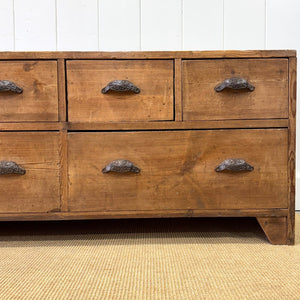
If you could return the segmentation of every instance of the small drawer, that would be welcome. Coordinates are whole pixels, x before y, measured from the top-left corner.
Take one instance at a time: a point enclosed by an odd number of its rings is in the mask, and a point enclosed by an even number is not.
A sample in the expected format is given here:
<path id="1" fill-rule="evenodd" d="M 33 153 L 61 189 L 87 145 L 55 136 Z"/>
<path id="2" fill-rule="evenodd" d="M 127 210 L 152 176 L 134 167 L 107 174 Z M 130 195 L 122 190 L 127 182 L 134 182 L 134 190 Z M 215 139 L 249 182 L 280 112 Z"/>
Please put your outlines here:
<path id="1" fill-rule="evenodd" d="M 58 103 L 57 80 L 57 61 L 0 61 L 0 122 L 42 121 L 58 121 Z"/>
<path id="2" fill-rule="evenodd" d="M 183 120 L 215 120 L 240 119 L 288 118 L 288 59 L 219 59 L 217 60 L 188 60 L 183 62 Z"/>
<path id="3" fill-rule="evenodd" d="M 182 209 L 232 209 L 287 208 L 287 202 L 287 129 L 268 129 L 262 130 L 256 129 L 244 130 L 206 130 L 147 132 L 85 132 L 69 133 L 68 137 L 69 189 L 69 211 L 108 211 Z M 119 173 L 113 171 L 124 171 Z M 242 160 L 246 162 L 241 164 Z"/>
<path id="4" fill-rule="evenodd" d="M 78 61 L 74 60 L 72 61 L 67 61 L 68 114 L 70 122 L 101 122 L 134 121 L 173 120 L 173 61 L 169 60 L 99 60 Z"/>
<path id="5" fill-rule="evenodd" d="M 55 132 L 0 132 L 0 189 L 1 193 L 0 202 L 0 213 L 48 212 L 54 210 L 58 211 L 60 208 L 59 168 L 59 133 Z"/>

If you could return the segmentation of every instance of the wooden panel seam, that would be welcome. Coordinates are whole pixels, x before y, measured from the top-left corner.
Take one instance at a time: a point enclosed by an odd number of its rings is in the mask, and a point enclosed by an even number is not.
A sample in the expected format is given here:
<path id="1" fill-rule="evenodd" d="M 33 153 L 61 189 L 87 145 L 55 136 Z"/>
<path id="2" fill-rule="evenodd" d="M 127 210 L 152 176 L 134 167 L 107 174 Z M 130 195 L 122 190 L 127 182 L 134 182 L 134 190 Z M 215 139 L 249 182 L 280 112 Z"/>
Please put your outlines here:
<path id="1" fill-rule="evenodd" d="M 183 117 L 182 112 L 183 114 L 182 108 L 183 102 L 182 104 L 183 99 L 182 94 L 182 63 L 181 59 L 175 59 L 175 72 L 174 76 L 175 94 L 175 121 L 182 121 L 183 119 Z"/>
<path id="2" fill-rule="evenodd" d="M 67 211 L 68 207 L 68 151 L 67 134 L 67 130 L 64 129 L 60 131 L 60 147 L 59 151 L 60 155 L 60 188 L 61 192 L 60 203 L 60 209 L 62 212 Z"/>
<path id="3" fill-rule="evenodd" d="M 66 107 L 66 79 L 65 64 L 65 60 L 63 59 L 58 59 L 57 62 L 57 66 L 58 74 L 57 76 L 58 82 L 57 81 L 58 86 L 58 120 L 61 121 L 66 121 L 66 114 L 67 116 Z"/>

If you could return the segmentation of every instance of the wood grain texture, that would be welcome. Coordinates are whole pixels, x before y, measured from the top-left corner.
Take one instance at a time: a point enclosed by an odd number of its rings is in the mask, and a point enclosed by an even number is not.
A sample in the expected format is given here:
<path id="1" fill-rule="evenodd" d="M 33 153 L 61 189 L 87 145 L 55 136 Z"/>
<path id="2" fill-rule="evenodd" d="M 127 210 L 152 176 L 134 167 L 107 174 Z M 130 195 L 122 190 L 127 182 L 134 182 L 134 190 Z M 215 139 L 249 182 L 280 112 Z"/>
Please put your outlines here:
<path id="1" fill-rule="evenodd" d="M 238 59 L 234 60 L 209 60 L 183 61 L 183 120 L 212 120 L 235 119 L 251 119 L 274 118 L 288 118 L 288 59 L 255 59 L 243 60 Z M 216 92 L 213 88 L 226 79 L 232 77 L 240 77 L 245 79 L 251 84 L 255 86 L 255 90 L 251 92 L 247 90 L 230 90 L 226 89 L 221 92 Z"/>
<path id="2" fill-rule="evenodd" d="M 288 127 L 288 119 L 269 119 L 264 120 L 225 120 L 217 121 L 219 120 L 191 121 L 186 121 L 182 122 L 178 120 L 174 122 L 173 121 L 149 122 L 122 122 L 118 123 L 100 122 L 94 123 L 68 122 L 66 125 L 68 129 L 72 131 L 81 130 L 112 130 L 110 131 L 116 130 L 120 131 L 131 130 L 157 130 L 180 129 L 207 129 L 250 128 L 279 128 Z M 11 128 L 6 124 L 0 123 L 0 129 Z"/>
<path id="3" fill-rule="evenodd" d="M 57 77 L 58 79 L 58 115 L 59 121 L 63 122 L 67 121 L 67 105 L 66 100 L 67 102 L 66 95 L 66 79 L 65 64 L 65 60 L 63 59 L 58 59 L 57 63 L 58 71 Z"/>
<path id="4" fill-rule="evenodd" d="M 285 217 L 257 217 L 257 219 L 259 223 L 266 235 L 268 239 L 272 244 L 277 245 L 283 245 L 288 243 L 287 238 L 287 218 Z"/>
<path id="5" fill-rule="evenodd" d="M 0 92 L 0 120 L 3 122 L 39 121 L 58 121 L 58 110 L 57 77 L 57 65 L 56 61 L 0 61 L 0 80 L 10 80 L 19 86 L 24 89 L 22 94 L 15 94 L 11 92 Z"/>
<path id="6" fill-rule="evenodd" d="M 26 174 L 21 176 L 17 175 L 4 175 L 0 176 L 0 189 L 1 193 L 0 202 L 0 209 L 1 213 L 15 213 L 38 212 L 48 212 L 59 209 L 60 205 L 59 174 L 59 137 L 58 133 L 52 132 L 0 132 L 0 160 L 5 160 L 14 161 L 26 170 Z"/>
<path id="7" fill-rule="evenodd" d="M 175 59 L 175 67 L 174 65 L 175 72 L 174 76 L 175 96 L 175 121 L 182 121 L 182 104 L 183 106 L 182 99 L 182 60 L 180 59 Z"/>
<path id="8" fill-rule="evenodd" d="M 150 132 L 135 132 L 69 133 L 68 141 L 69 187 L 69 205 L 70 211 L 90 211 L 176 209 L 216 209 L 287 208 L 287 141 L 287 129 L 252 130 L 225 130 Z M 243 158 L 254 167 L 254 172 L 239 172 L 233 173 L 215 172 L 215 167 L 228 158 Z M 103 174 L 101 171 L 107 164 L 116 159 L 126 159 L 131 161 L 142 170 L 139 174 L 115 174 L 111 173 Z"/>
<path id="9" fill-rule="evenodd" d="M 115 211 L 81 212 L 62 212 L 40 213 L 25 213 L 21 214 L 11 213 L 0 213 L 0 221 L 9 221 L 16 220 L 20 221 L 45 220 L 69 220 L 92 219 L 108 219 L 131 218 L 159 218 L 182 217 L 259 217 L 257 216 L 266 217 L 274 217 L 287 216 L 288 212 L 287 209 L 266 209 L 234 210 L 203 210 L 205 209 L 197 210 L 169 210 L 158 210 L 150 211 L 152 210 L 128 211 Z"/>
<path id="10" fill-rule="evenodd" d="M 296 105 L 297 83 L 297 73 L 296 58 L 290 58 L 289 61 L 289 125 L 288 154 L 288 169 L 289 191 L 288 197 L 289 209 L 289 215 L 287 219 L 288 234 L 287 238 L 289 244 L 295 244 L 295 182 L 296 162 L 295 158 L 296 150 Z"/>
<path id="11" fill-rule="evenodd" d="M 28 122 L 24 123 L 20 122 L 0 123 L 0 131 L 34 131 L 38 130 L 55 131 L 63 129 L 72 131 L 109 130 L 113 131 L 116 130 L 120 131 L 129 130 L 146 130 L 191 129 L 207 129 L 240 128 L 281 128 L 288 127 L 289 121 L 288 119 L 277 119 L 269 120 L 235 120 L 213 121 L 190 121 L 180 122 L 182 121 L 175 122 L 171 121 L 149 122 L 122 122 L 118 123 L 110 122 L 83 123 L 77 122 Z"/>
<path id="12" fill-rule="evenodd" d="M 3 122 L 5 123 L 0 123 L 0 131 L 36 131 L 40 130 L 45 131 L 57 131 L 61 129 L 66 128 L 67 124 L 64 122 L 14 122 Z"/>
<path id="13" fill-rule="evenodd" d="M 141 60 L 131 61 L 98 61 L 67 61 L 68 106 L 69 118 L 70 121 L 89 122 L 104 121 L 108 122 L 125 121 L 140 121 L 169 120 L 173 119 L 173 61 L 145 61 Z M 109 92 L 105 94 L 101 94 L 101 89 L 114 80 L 128 80 L 138 87 L 142 91 L 138 94 L 131 92 Z"/>
<path id="14" fill-rule="evenodd" d="M 56 220 L 73 219 L 171 217 L 258 217 L 271 242 L 281 244 L 294 244 L 295 182 L 295 128 L 296 106 L 296 52 L 291 50 L 271 51 L 251 51 L 94 52 L 0 52 L 0 69 L 20 75 L 28 84 L 30 94 L 22 93 L 21 97 L 27 97 L 29 106 L 16 102 L 9 113 L 6 97 L 15 95 L 1 94 L 0 117 L 0 160 L 14 160 L 28 171 L 24 176 L 0 176 L 0 201 L 0 220 Z M 206 92 L 201 88 L 195 95 L 194 115 L 197 119 L 182 120 L 182 100 L 186 102 L 185 85 L 190 83 L 186 73 L 186 64 L 198 64 L 199 60 L 205 66 L 194 70 L 192 75 L 200 84 L 210 82 L 218 68 L 222 77 L 213 87 L 226 77 L 248 74 L 250 83 L 255 83 L 256 88 L 251 97 L 245 92 L 222 93 L 224 100 L 215 107 L 215 93 Z M 128 71 L 133 73 L 142 86 L 140 96 L 146 91 L 143 101 L 137 101 L 127 95 L 132 107 L 117 93 L 103 95 L 101 90 L 108 82 L 107 74 L 124 75 L 128 77 L 111 79 L 129 79 Z M 140 174 L 102 174 L 101 169 L 114 159 L 129 159 L 142 170 Z M 215 167 L 228 158 L 244 158 L 255 170 L 247 173 L 214 172 Z M 75 119 L 67 121 L 67 79 L 69 80 L 68 93 L 75 99 L 80 95 L 86 111 L 80 105 L 73 111 L 77 114 Z M 118 105 L 112 106 L 112 102 L 107 103 L 108 112 L 98 106 L 97 96 L 117 98 Z M 76 75 L 74 82 L 65 69 L 65 59 Z M 162 119 L 149 119 L 147 110 Z M 206 100 L 208 111 L 199 108 Z M 201 113 L 208 114 L 207 119 L 198 119 Z M 105 80 L 105 85 L 99 83 L 98 76 Z M 159 95 L 158 102 L 154 103 L 154 95 Z M 104 111 L 106 119 L 98 118 Z M 1 113 L 6 114 L 6 119 L 1 118 Z M 208 68 L 207 63 L 212 64 L 214 68 Z M 37 82 L 42 77 L 42 85 Z M 166 80 L 161 84 L 161 77 Z M 153 90 L 146 90 L 153 85 Z M 163 102 L 164 110 L 160 111 Z"/>
<path id="15" fill-rule="evenodd" d="M 41 52 L 0 52 L 0 59 L 4 60 L 15 59 L 56 59 L 60 58 L 69 59 L 171 59 L 175 58 L 190 59 L 202 59 L 207 58 L 211 59 L 218 58 L 279 58 L 296 57 L 296 50 L 244 50 L 240 51 L 238 50 L 224 51 L 220 50 L 218 51 L 149 51 L 115 52 L 107 52 L 103 51 L 99 52 L 91 51 L 86 52 L 72 51 L 63 51 L 49 52 L 45 51 Z"/>
<path id="16" fill-rule="evenodd" d="M 60 162 L 60 209 L 62 212 L 67 211 L 68 203 L 68 152 L 67 133 L 67 129 L 66 131 L 65 129 L 60 131 L 60 142 L 59 146 Z"/>

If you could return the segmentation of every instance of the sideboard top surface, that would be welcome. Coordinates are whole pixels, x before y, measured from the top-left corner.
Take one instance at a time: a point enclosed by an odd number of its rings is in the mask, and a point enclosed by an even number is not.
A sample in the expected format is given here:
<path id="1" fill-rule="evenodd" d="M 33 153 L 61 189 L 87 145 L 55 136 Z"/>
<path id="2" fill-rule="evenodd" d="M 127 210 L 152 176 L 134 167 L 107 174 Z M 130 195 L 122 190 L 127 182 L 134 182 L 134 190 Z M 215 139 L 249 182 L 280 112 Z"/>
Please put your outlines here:
<path id="1" fill-rule="evenodd" d="M 164 59 L 179 58 L 183 59 L 208 58 L 251 58 L 296 57 L 296 50 L 225 50 L 221 51 L 216 51 L 144 51 L 122 52 L 103 52 L 99 51 L 95 52 L 82 52 L 74 51 L 76 52 L 67 51 L 63 52 L 59 51 L 50 52 L 46 51 L 40 52 L 0 52 L 0 59 L 57 59 L 123 59 Z"/>

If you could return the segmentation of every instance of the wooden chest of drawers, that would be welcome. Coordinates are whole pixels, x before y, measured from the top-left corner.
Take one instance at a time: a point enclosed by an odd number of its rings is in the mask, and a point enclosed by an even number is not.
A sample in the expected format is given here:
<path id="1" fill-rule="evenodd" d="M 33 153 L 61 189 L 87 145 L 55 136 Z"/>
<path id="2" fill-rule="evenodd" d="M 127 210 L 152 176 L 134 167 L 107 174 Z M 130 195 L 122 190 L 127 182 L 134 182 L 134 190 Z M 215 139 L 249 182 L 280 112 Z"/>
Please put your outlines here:
<path id="1" fill-rule="evenodd" d="M 116 53 L 94 52 L 5 52 L 0 55 L 0 220 L 44 220 L 110 218 L 182 217 L 256 217 L 270 241 L 275 244 L 294 244 L 295 186 L 295 126 L 296 104 L 296 52 L 289 50 L 277 51 L 127 52 Z"/>

